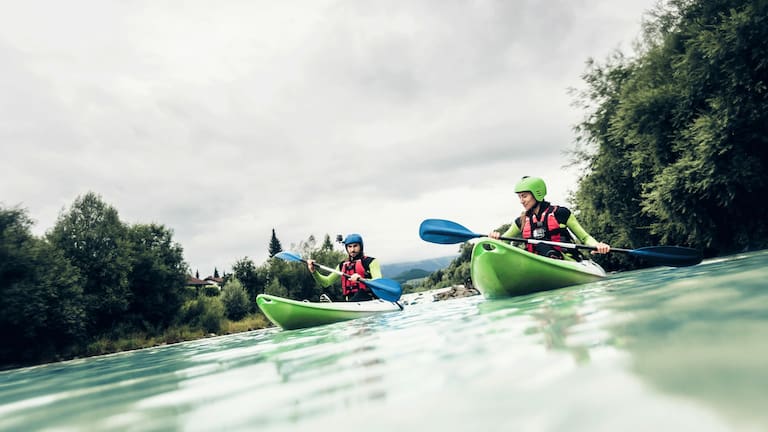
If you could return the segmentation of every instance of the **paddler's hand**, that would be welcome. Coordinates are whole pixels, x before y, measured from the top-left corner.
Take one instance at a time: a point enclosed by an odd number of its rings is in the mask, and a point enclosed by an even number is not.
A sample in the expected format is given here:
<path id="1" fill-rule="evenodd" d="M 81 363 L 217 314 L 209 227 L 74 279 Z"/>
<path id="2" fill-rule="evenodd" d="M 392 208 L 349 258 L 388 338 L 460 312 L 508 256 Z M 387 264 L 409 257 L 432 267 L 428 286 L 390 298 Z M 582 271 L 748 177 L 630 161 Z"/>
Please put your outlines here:
<path id="1" fill-rule="evenodd" d="M 307 259 L 307 266 L 310 272 L 314 273 L 316 270 L 314 266 L 314 263 L 315 261 L 311 259 Z"/>
<path id="2" fill-rule="evenodd" d="M 355 273 L 350 276 L 349 275 L 349 280 L 353 282 L 356 282 L 362 278 L 359 274 Z"/>
<path id="3" fill-rule="evenodd" d="M 487 236 L 493 239 L 499 239 L 501 236 L 500 232 L 494 231 Z"/>
<path id="4" fill-rule="evenodd" d="M 595 246 L 597 249 L 591 252 L 594 254 L 606 254 L 610 252 L 610 245 L 607 244 L 602 242 L 598 242 Z"/>

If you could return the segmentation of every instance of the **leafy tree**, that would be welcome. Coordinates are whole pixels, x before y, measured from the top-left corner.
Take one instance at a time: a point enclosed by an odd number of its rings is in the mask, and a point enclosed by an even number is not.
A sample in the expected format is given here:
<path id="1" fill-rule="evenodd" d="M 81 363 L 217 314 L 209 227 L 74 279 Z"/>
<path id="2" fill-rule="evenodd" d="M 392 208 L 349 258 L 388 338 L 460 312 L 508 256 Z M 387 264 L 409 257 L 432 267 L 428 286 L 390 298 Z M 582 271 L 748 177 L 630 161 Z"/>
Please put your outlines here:
<path id="1" fill-rule="evenodd" d="M 265 293 L 276 296 L 285 297 L 289 297 L 290 295 L 287 289 L 284 285 L 280 283 L 279 277 L 273 277 L 265 289 Z"/>
<path id="2" fill-rule="evenodd" d="M 299 254 L 304 257 L 308 257 L 317 250 L 317 243 L 316 239 L 314 235 L 310 235 L 306 240 L 302 240 L 297 244 L 291 244 L 291 249 Z"/>
<path id="3" fill-rule="evenodd" d="M 78 269 L 83 278 L 83 290 L 89 330 L 91 334 L 100 333 L 112 327 L 123 319 L 131 301 L 129 278 L 131 259 L 127 228 L 119 219 L 117 211 L 112 207 L 105 204 L 99 195 L 91 192 L 77 198 L 69 210 L 60 214 L 54 227 L 47 235 L 48 240 Z"/>
<path id="4" fill-rule="evenodd" d="M 641 51 L 634 60 L 616 54 L 603 64 L 592 63 L 584 76 L 588 88 L 578 96 L 588 115 L 577 127 L 580 146 L 574 154 L 585 168 L 575 199 L 581 221 L 592 234 L 615 245 L 635 247 L 658 243 L 688 245 L 704 249 L 708 256 L 768 247 L 768 227 L 762 222 L 768 215 L 766 206 L 746 204 L 766 194 L 768 179 L 764 174 L 768 166 L 768 46 L 764 42 L 768 37 L 768 3 L 763 1 L 671 0 L 658 8 L 644 26 Z"/>
<path id="5" fill-rule="evenodd" d="M 247 257 L 244 257 L 236 262 L 232 267 L 232 271 L 233 277 L 240 281 L 240 282 L 248 294 L 251 304 L 255 305 L 255 301 L 257 295 L 264 292 L 264 289 L 268 282 L 268 274 L 266 270 L 259 271 L 252 260 Z M 254 306 L 251 307 L 255 310 Z"/>
<path id="6" fill-rule="evenodd" d="M 224 306 L 226 317 L 232 320 L 241 320 L 246 316 L 250 308 L 248 294 L 238 279 L 233 278 L 224 285 L 221 296 L 221 300 Z"/>
<path id="7" fill-rule="evenodd" d="M 21 209 L 0 209 L 0 287 L 0 325 L 5 331 L 0 348 L 0 365 L 11 365 L 18 362 L 25 363 L 56 358 L 58 353 L 69 349 L 83 335 L 85 314 L 79 271 L 70 264 L 62 253 L 43 240 L 33 237 L 30 231 L 31 221 Z"/>
<path id="8" fill-rule="evenodd" d="M 138 224 L 129 228 L 128 237 L 130 241 L 132 264 L 129 279 L 131 294 L 131 302 L 129 306 L 129 314 L 136 325 L 143 324 L 145 330 L 156 327 L 163 328 L 169 325 L 177 314 L 182 302 L 182 297 L 188 271 L 184 261 L 182 247 L 172 239 L 172 231 L 161 225 L 151 224 Z"/>
<path id="9" fill-rule="evenodd" d="M 275 256 L 275 255 L 283 250 L 280 242 L 277 238 L 275 231 L 275 229 L 273 228 L 270 242 L 269 247 L 269 256 L 270 258 Z"/>

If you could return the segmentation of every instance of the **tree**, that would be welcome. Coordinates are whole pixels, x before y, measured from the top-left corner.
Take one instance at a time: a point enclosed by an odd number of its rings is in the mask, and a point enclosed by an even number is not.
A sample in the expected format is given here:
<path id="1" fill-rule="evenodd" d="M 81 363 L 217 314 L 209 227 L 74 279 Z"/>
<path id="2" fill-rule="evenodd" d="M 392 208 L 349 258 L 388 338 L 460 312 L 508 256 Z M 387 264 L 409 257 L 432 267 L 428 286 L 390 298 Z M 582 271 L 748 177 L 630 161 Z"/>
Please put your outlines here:
<path id="1" fill-rule="evenodd" d="M 232 267 L 232 274 L 234 278 L 240 281 L 249 296 L 249 299 L 254 306 L 255 304 L 255 300 L 257 295 L 264 292 L 264 288 L 267 283 L 267 271 L 259 271 L 252 260 L 247 257 L 244 257 L 236 262 Z"/>
<path id="2" fill-rule="evenodd" d="M 305 264 L 293 262 L 288 262 L 278 259 L 272 259 L 266 264 L 269 275 L 269 281 L 265 290 L 266 293 L 277 295 L 294 299 L 317 299 L 320 293 L 320 291 L 312 276 L 308 271 Z"/>
<path id="3" fill-rule="evenodd" d="M 140 327 L 144 330 L 149 330 L 153 327 L 163 328 L 168 326 L 177 314 L 181 305 L 188 269 L 184 262 L 182 246 L 172 240 L 173 232 L 162 225 L 150 224 L 138 224 L 130 227 L 128 235 L 130 242 L 132 267 L 129 276 L 130 289 L 132 294 L 128 312 L 135 326 Z"/>
<path id="4" fill-rule="evenodd" d="M 219 278 L 220 276 L 217 268 L 215 267 L 213 275 L 214 278 Z"/>
<path id="5" fill-rule="evenodd" d="M 320 250 L 328 252 L 333 250 L 333 244 L 332 242 L 329 234 L 325 234 L 324 240 L 321 246 Z"/>
<path id="6" fill-rule="evenodd" d="M 290 295 L 287 289 L 280 281 L 278 277 L 273 277 L 265 289 L 265 293 L 276 296 L 283 297 L 289 297 Z"/>
<path id="7" fill-rule="evenodd" d="M 61 251 L 66 259 L 79 270 L 83 278 L 83 288 L 89 332 L 93 334 L 101 333 L 111 328 L 123 319 L 131 301 L 131 293 L 129 283 L 129 276 L 131 265 L 130 248 L 128 247 L 127 228 L 119 219 L 117 211 L 106 203 L 96 193 L 90 192 L 85 195 L 77 198 L 69 210 L 60 214 L 54 228 L 47 234 L 47 238 L 55 248 Z"/>
<path id="8" fill-rule="evenodd" d="M 269 256 L 270 258 L 275 256 L 275 255 L 283 250 L 280 242 L 277 238 L 275 231 L 275 229 L 273 228 L 270 242 L 269 247 Z"/>
<path id="9" fill-rule="evenodd" d="M 764 42 L 768 37 L 768 3 L 761 1 L 734 1 L 672 0 L 659 8 L 644 25 L 642 49 L 634 60 L 615 54 L 604 64 L 592 63 L 584 78 L 589 88 L 579 95 L 588 115 L 577 127 L 581 148 L 573 154 L 585 169 L 575 196 L 575 207 L 583 224 L 594 236 L 625 247 L 637 247 L 655 243 L 685 245 L 703 248 L 708 256 L 768 247 L 768 229 L 762 221 L 768 217 L 768 206 L 749 204 L 768 192 L 768 105 L 768 47 Z"/>
<path id="10" fill-rule="evenodd" d="M 221 295 L 221 300 L 224 306 L 226 317 L 232 320 L 240 320 L 246 316 L 250 308 L 248 295 L 239 280 L 233 278 L 224 285 L 222 294 Z"/>
<path id="11" fill-rule="evenodd" d="M 58 353 L 72 347 L 83 334 L 85 319 L 83 295 L 79 271 L 71 265 L 62 253 L 43 240 L 33 237 L 30 231 L 31 221 L 21 209 L 0 209 L 0 298 L 0 326 L 5 332 L 0 345 L 0 365 L 12 365 L 19 362 L 26 363 L 56 359 Z"/>

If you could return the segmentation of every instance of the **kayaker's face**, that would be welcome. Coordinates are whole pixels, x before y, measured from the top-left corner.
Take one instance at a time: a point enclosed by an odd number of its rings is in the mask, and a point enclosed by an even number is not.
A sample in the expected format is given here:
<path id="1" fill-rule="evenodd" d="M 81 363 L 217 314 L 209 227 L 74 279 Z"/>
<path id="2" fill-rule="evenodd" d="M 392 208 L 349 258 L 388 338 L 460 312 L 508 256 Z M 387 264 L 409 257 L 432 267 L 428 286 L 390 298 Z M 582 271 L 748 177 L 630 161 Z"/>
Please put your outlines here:
<path id="1" fill-rule="evenodd" d="M 531 210 L 537 203 L 536 199 L 533 197 L 532 193 L 528 192 L 519 192 L 518 195 L 521 205 L 524 207 L 525 211 Z"/>
<path id="2" fill-rule="evenodd" d="M 361 249 L 361 245 L 358 243 L 351 243 L 347 245 L 346 244 L 346 249 L 349 256 L 353 258 L 356 258 L 359 254 L 360 256 Z"/>

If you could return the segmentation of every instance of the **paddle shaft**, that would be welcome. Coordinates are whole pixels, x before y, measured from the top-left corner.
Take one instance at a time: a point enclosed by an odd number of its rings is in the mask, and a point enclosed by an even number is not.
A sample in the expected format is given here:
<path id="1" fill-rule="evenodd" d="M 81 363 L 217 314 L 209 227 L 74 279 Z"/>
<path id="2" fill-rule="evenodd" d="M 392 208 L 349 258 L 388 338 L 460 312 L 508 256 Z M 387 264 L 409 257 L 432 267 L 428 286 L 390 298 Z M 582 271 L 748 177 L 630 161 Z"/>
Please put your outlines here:
<path id="1" fill-rule="evenodd" d="M 518 238 L 512 237 L 500 237 L 499 240 L 519 242 L 533 244 L 545 244 L 549 245 L 562 247 L 568 249 L 574 249 L 597 250 L 597 246 L 592 246 L 580 244 L 559 242 L 543 240 L 531 239 Z M 628 253 L 633 251 L 629 249 L 615 248 L 611 247 L 610 252 L 623 252 Z"/>
<path id="2" fill-rule="evenodd" d="M 610 248 L 610 252 L 618 252 L 641 257 L 655 264 L 673 266 L 677 267 L 695 265 L 702 261 L 702 253 L 694 249 L 676 246 L 650 246 L 637 249 Z M 484 234 L 475 233 L 460 225 L 451 221 L 439 219 L 428 219 L 423 221 L 419 229 L 419 235 L 423 240 L 439 244 L 454 244 L 476 238 L 488 237 Z M 548 240 L 528 239 L 516 237 L 500 237 L 499 240 L 532 244 L 545 244 L 573 250 L 577 249 L 598 250 L 597 246 L 552 241 Z"/>

